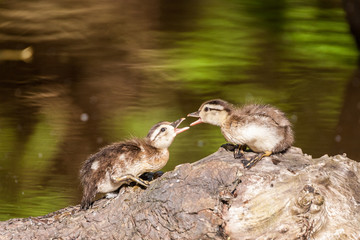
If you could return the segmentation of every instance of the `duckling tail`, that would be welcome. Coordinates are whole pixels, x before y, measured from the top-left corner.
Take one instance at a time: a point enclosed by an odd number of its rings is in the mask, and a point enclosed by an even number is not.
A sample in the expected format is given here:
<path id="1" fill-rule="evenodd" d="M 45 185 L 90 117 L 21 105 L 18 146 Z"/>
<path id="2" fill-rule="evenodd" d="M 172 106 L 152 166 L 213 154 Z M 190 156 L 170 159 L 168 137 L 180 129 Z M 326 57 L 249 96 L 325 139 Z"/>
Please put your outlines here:
<path id="1" fill-rule="evenodd" d="M 94 186 L 84 186 L 84 191 L 81 203 L 80 209 L 82 210 L 86 210 L 90 208 L 93 203 L 92 199 L 93 200 L 94 199 L 97 192 L 97 188 Z"/>

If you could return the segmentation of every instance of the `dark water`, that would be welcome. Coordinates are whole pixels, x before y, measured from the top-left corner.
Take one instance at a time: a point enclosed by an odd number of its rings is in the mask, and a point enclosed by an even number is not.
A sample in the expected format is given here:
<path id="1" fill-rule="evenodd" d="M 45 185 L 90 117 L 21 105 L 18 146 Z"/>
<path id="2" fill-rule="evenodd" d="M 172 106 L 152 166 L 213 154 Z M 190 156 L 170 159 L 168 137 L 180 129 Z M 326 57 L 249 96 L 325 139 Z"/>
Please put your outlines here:
<path id="1" fill-rule="evenodd" d="M 256 102 L 272 104 L 284 110 L 293 123 L 296 134 L 296 145 L 315 158 L 327 153 L 332 155 L 345 152 L 352 158 L 359 160 L 360 114 L 360 75 L 357 65 L 357 53 L 340 5 L 337 1 L 274 1 L 141 1 L 5 1 L 0 3 L 0 220 L 41 215 L 79 202 L 81 195 L 78 178 L 79 168 L 87 156 L 108 143 L 133 136 L 145 136 L 152 125 L 163 120 L 173 121 L 197 109 L 204 100 L 222 98 L 234 103 Z M 195 161 L 213 152 L 225 142 L 218 128 L 210 125 L 200 125 L 178 136 L 170 149 L 170 161 L 164 170 L 171 170 L 178 164 Z"/>

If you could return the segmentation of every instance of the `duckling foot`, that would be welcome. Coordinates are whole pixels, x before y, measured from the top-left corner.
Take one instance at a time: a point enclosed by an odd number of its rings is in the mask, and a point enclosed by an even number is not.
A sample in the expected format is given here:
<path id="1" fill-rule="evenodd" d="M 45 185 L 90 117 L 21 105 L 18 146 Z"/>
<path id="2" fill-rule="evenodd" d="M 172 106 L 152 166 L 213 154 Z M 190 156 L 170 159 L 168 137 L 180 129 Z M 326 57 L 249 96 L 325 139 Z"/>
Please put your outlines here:
<path id="1" fill-rule="evenodd" d="M 221 147 L 228 151 L 235 151 L 236 148 L 238 148 L 238 145 L 235 145 L 230 143 L 226 143 L 226 144 L 221 145 Z"/>
<path id="2" fill-rule="evenodd" d="M 247 146 L 245 145 L 236 145 L 236 149 L 234 151 L 234 158 L 237 159 L 244 158 L 244 150 L 246 150 Z"/>
<path id="3" fill-rule="evenodd" d="M 246 169 L 250 169 L 252 167 L 257 163 L 264 157 L 270 156 L 273 153 L 270 151 L 266 151 L 263 153 L 261 153 L 254 157 L 255 158 L 249 159 L 250 160 L 245 159 L 241 161 Z"/>
<path id="4" fill-rule="evenodd" d="M 165 173 L 161 171 L 157 171 L 155 172 L 147 172 L 143 174 L 139 177 L 141 179 L 149 182 L 154 180 L 160 177 Z"/>
<path id="5" fill-rule="evenodd" d="M 149 186 L 149 182 L 145 180 L 143 180 L 134 176 L 130 174 L 126 174 L 128 175 L 124 175 L 120 177 L 118 177 L 114 179 L 112 179 L 116 182 L 121 182 L 126 183 L 135 182 L 140 185 L 146 188 Z"/>

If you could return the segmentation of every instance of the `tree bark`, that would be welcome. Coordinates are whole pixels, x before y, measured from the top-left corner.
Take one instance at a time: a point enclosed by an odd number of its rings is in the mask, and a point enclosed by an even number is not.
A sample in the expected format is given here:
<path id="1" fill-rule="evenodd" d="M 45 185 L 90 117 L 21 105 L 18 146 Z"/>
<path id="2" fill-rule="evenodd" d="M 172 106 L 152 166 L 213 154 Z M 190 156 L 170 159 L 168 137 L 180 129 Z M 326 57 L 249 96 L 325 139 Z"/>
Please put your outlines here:
<path id="1" fill-rule="evenodd" d="M 357 45 L 358 50 L 360 50 L 360 0 L 342 0 L 343 6 L 344 9 L 346 13 L 346 17 L 350 27 L 350 30 L 354 37 Z"/>
<path id="2" fill-rule="evenodd" d="M 12 219 L 0 223 L 0 239 L 233 239 L 360 239 L 360 164 L 342 155 L 331 157 L 326 155 L 317 159 L 302 153 L 300 149 L 293 147 L 283 154 L 274 155 L 263 159 L 250 170 L 245 170 L 239 160 L 233 158 L 233 153 L 221 148 L 213 154 L 192 164 L 182 164 L 152 182 L 149 188 L 127 187 L 121 189 L 119 195 L 113 199 L 103 199 L 96 201 L 93 207 L 86 211 L 79 211 L 79 205 L 72 206 L 44 216 L 21 219 Z M 255 155 L 251 152 L 244 154 L 248 157 Z"/>

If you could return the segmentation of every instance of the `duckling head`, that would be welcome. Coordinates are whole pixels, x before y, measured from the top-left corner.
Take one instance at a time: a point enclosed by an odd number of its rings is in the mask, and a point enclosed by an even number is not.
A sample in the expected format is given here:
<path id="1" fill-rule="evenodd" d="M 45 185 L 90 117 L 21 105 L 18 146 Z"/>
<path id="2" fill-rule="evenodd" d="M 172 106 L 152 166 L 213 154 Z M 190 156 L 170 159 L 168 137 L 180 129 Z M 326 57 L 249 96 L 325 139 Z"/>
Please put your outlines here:
<path id="1" fill-rule="evenodd" d="M 210 100 L 205 102 L 202 104 L 197 112 L 194 112 L 187 115 L 189 117 L 196 117 L 199 119 L 194 122 L 189 125 L 192 126 L 202 123 L 208 123 L 213 125 L 220 126 L 225 120 L 230 113 L 232 108 L 231 104 L 223 100 L 219 99 L 213 99 L 215 100 Z"/>
<path id="2" fill-rule="evenodd" d="M 169 122 L 160 122 L 154 125 L 150 130 L 147 136 L 147 137 L 150 141 L 150 143 L 153 147 L 160 148 L 167 148 L 171 145 L 177 134 L 181 133 L 189 129 L 189 127 L 179 128 L 177 128 L 185 118 L 181 118 L 171 123 Z"/>

